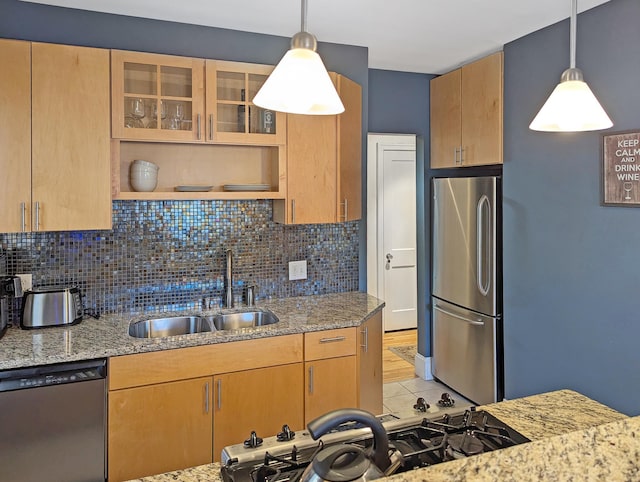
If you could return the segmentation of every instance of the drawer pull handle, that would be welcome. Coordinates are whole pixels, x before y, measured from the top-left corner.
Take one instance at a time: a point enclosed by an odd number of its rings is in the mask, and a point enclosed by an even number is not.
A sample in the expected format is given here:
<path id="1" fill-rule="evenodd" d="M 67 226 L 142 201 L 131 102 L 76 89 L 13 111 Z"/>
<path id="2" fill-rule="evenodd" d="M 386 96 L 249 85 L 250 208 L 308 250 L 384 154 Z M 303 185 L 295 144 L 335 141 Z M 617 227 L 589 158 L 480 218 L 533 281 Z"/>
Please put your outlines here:
<path id="1" fill-rule="evenodd" d="M 335 337 L 325 338 L 321 338 L 319 342 L 322 343 L 330 343 L 343 341 L 347 340 L 345 336 L 337 336 Z"/>

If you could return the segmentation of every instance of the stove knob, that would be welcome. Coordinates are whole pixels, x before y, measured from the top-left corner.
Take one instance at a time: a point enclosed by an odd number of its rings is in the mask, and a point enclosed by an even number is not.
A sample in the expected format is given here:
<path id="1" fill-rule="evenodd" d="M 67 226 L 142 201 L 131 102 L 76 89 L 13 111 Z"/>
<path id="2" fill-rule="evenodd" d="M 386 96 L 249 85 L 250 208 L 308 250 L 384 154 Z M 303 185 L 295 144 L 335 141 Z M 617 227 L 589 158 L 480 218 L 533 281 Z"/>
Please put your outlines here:
<path id="1" fill-rule="evenodd" d="M 244 440 L 244 447 L 249 448 L 254 448 L 258 447 L 263 444 L 263 439 L 257 436 L 256 432 L 252 431 L 249 439 Z"/>
<path id="2" fill-rule="evenodd" d="M 441 399 L 437 402 L 439 406 L 444 407 L 452 407 L 455 403 L 454 399 L 450 397 L 452 396 L 447 392 L 443 392 L 445 393 L 442 393 Z"/>
<path id="3" fill-rule="evenodd" d="M 416 410 L 422 412 L 426 412 L 430 407 L 430 405 L 426 402 L 424 398 L 420 397 L 419 399 L 418 397 L 416 404 L 413 405 L 414 410 Z"/>
<path id="4" fill-rule="evenodd" d="M 282 426 L 282 430 L 281 432 L 277 434 L 277 440 L 282 442 L 283 441 L 289 441 L 295 438 L 295 432 L 290 430 L 289 426 L 285 424 L 285 425 Z"/>

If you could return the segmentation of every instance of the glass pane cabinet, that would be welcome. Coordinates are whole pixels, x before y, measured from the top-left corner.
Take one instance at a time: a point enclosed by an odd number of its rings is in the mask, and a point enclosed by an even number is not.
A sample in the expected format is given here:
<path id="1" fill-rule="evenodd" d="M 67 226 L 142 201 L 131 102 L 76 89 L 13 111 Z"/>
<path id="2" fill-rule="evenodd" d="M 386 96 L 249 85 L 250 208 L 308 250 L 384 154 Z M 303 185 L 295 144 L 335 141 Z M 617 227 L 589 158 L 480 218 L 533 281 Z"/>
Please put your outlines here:
<path id="1" fill-rule="evenodd" d="M 217 61 L 128 51 L 112 51 L 112 198 L 117 199 L 284 199 L 286 195 L 286 118 L 284 114 L 258 108 L 252 100 L 274 67 L 255 64 Z M 152 191 L 139 192 L 134 189 L 130 177 L 133 160 L 148 160 L 159 166 L 157 183 Z"/>
<path id="2" fill-rule="evenodd" d="M 146 140 L 189 141 L 198 141 L 203 139 L 203 127 L 201 123 L 204 111 L 204 60 L 132 52 L 112 51 L 112 129 L 114 138 Z"/>
<path id="3" fill-rule="evenodd" d="M 247 63 L 216 61 L 206 61 L 206 75 L 208 127 L 208 140 L 222 142 L 236 142 L 260 144 L 284 144 L 286 124 L 284 114 L 260 108 L 251 102 L 272 71 L 274 67 Z"/>

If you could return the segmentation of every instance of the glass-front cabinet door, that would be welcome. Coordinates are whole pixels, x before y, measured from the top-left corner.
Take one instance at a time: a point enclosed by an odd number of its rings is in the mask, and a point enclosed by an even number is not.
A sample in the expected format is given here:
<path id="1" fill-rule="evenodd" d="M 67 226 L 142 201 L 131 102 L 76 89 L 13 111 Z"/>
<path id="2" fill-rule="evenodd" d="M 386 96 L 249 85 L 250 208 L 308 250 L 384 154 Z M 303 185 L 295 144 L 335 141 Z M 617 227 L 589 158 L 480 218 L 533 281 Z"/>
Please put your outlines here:
<path id="1" fill-rule="evenodd" d="M 286 139 L 286 117 L 281 113 L 260 108 L 251 102 L 270 74 L 274 67 L 256 64 L 207 60 L 206 64 L 207 142 L 234 142 L 264 144 L 284 144 Z"/>
<path id="2" fill-rule="evenodd" d="M 142 53 L 119 51 L 113 50 L 112 55 L 112 129 L 114 138 L 143 140 L 188 141 L 204 141 L 204 60 L 180 57 Z"/>

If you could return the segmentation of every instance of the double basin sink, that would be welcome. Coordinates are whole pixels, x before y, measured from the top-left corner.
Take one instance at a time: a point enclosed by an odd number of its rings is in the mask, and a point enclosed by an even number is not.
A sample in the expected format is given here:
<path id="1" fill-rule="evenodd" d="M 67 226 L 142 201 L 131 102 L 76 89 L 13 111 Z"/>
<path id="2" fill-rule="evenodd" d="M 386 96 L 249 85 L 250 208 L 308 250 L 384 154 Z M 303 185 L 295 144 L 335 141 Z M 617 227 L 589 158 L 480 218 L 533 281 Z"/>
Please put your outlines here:
<path id="1" fill-rule="evenodd" d="M 279 319 L 269 311 L 261 310 L 227 313 L 221 313 L 213 315 L 178 316 L 143 320 L 131 323 L 129 327 L 129 335 L 138 338 L 156 338 L 217 331 L 234 330 L 258 327 L 278 323 Z"/>

